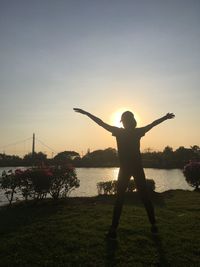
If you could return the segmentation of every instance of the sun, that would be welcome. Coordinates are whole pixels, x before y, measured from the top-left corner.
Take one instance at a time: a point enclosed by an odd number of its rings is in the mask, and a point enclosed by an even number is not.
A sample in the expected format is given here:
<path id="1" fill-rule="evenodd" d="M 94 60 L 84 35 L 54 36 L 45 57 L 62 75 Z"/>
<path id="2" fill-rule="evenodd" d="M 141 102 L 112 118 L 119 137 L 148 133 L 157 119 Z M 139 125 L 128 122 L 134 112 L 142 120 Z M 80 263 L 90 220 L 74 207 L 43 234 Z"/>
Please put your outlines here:
<path id="1" fill-rule="evenodd" d="M 139 115 L 130 108 L 124 107 L 126 108 L 121 108 L 111 114 L 111 116 L 110 120 L 112 125 L 118 127 L 122 127 L 122 123 L 120 122 L 122 113 L 126 111 L 130 111 L 133 112 L 135 118 L 137 122 L 137 126 L 140 122 L 140 118 Z"/>
<path id="2" fill-rule="evenodd" d="M 122 127 L 122 123 L 120 122 L 121 118 L 121 116 L 124 111 L 119 110 L 117 111 L 113 113 L 112 112 L 111 119 L 111 124 L 114 126 L 118 127 Z"/>

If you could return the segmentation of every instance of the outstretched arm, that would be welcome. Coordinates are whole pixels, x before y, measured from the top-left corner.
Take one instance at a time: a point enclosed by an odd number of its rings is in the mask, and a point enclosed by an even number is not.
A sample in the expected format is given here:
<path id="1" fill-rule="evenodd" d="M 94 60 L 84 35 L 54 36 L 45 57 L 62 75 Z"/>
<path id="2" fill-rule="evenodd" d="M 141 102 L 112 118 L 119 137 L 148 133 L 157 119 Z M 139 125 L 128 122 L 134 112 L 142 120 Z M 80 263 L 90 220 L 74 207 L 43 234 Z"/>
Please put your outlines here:
<path id="1" fill-rule="evenodd" d="M 104 122 L 99 118 L 95 116 L 84 110 L 78 108 L 74 108 L 74 111 L 82 114 L 87 116 L 95 122 L 100 126 L 107 130 L 111 132 L 113 132 L 113 131 L 116 127 L 110 125 L 105 123 L 106 122 Z"/>
<path id="2" fill-rule="evenodd" d="M 144 132 L 147 132 L 153 128 L 154 127 L 166 120 L 169 119 L 171 119 L 175 117 L 176 116 L 172 113 L 167 113 L 166 115 L 154 121 L 150 124 L 142 128 L 146 131 Z"/>

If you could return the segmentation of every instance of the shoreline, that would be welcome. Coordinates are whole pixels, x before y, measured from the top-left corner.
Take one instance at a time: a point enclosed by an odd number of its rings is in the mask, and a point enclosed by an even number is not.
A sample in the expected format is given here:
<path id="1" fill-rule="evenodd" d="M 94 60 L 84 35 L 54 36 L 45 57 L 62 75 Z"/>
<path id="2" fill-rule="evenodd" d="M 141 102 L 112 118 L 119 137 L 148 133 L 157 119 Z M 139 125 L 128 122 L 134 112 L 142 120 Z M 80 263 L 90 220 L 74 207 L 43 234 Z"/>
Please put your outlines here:
<path id="1" fill-rule="evenodd" d="M 101 203 L 101 202 L 110 204 L 111 202 L 115 203 L 114 202 L 116 195 L 111 195 L 99 194 L 101 195 L 91 196 L 69 196 L 65 198 L 60 198 L 56 200 L 55 201 L 52 197 L 48 197 L 41 200 L 35 199 L 23 200 L 25 199 L 15 201 L 14 200 L 10 206 L 9 203 L 3 204 L 5 205 L 0 205 L 0 210 L 3 208 L 13 208 L 19 205 L 28 205 L 26 206 L 33 204 L 44 204 L 50 202 L 54 203 L 65 202 L 76 204 L 84 204 L 96 202 Z M 166 196 L 170 196 L 171 194 L 175 194 L 180 192 L 184 192 L 187 194 L 188 192 L 193 193 L 200 193 L 199 191 L 192 190 L 176 189 L 172 189 L 162 192 L 156 192 L 154 191 L 150 193 L 153 201 L 156 201 L 161 198 L 165 198 Z M 137 191 L 136 191 L 129 193 L 128 191 L 125 195 L 125 199 L 128 200 L 133 200 L 139 202 L 140 202 L 140 199 L 138 194 Z"/>

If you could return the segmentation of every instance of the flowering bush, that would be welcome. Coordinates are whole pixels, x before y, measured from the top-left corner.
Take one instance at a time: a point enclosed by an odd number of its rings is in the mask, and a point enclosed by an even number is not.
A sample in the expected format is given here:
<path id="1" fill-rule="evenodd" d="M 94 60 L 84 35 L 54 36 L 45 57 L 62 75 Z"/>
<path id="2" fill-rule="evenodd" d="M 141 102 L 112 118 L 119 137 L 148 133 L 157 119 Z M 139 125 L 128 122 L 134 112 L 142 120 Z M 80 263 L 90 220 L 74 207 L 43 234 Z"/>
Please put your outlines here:
<path id="1" fill-rule="evenodd" d="M 55 199 L 57 199 L 60 197 L 68 197 L 71 192 L 71 191 L 80 186 L 80 182 L 77 177 L 76 174 L 75 170 L 72 166 L 68 165 L 66 167 L 64 166 L 57 166 L 52 169 L 51 168 L 52 173 L 50 190 L 49 192 L 51 196 Z"/>
<path id="2" fill-rule="evenodd" d="M 200 182 L 200 162 L 191 162 L 193 161 L 189 162 L 186 166 L 185 164 L 183 171 L 184 175 L 186 177 L 186 181 L 189 182 L 187 183 L 193 187 L 195 187 L 195 190 L 199 190 Z"/>
<path id="3" fill-rule="evenodd" d="M 41 199 L 46 198 L 47 194 L 50 194 L 54 199 L 58 199 L 60 197 L 67 197 L 73 189 L 79 187 L 80 183 L 76 175 L 75 169 L 70 166 L 57 166 L 55 167 L 47 168 L 43 167 L 39 168 L 32 168 L 24 170 L 18 169 L 13 172 L 12 170 L 8 171 L 7 174 L 4 170 L 0 179 L 0 188 L 4 190 L 7 198 L 11 204 L 14 199 L 14 194 L 19 193 L 26 201 L 28 198 L 37 199 Z"/>
<path id="4" fill-rule="evenodd" d="M 4 190 L 5 191 L 5 195 L 8 200 L 10 205 L 14 199 L 14 194 L 16 194 L 20 184 L 20 177 L 17 170 L 14 172 L 11 170 L 7 171 L 9 172 L 3 171 L 2 175 L 0 179 L 0 188 Z"/>
<path id="5" fill-rule="evenodd" d="M 23 197 L 27 200 L 28 198 L 41 199 L 45 198 L 50 189 L 52 173 L 47 169 L 45 168 L 31 168 L 33 169 L 28 169 L 21 173 L 21 181 L 20 186 L 21 192 Z"/>

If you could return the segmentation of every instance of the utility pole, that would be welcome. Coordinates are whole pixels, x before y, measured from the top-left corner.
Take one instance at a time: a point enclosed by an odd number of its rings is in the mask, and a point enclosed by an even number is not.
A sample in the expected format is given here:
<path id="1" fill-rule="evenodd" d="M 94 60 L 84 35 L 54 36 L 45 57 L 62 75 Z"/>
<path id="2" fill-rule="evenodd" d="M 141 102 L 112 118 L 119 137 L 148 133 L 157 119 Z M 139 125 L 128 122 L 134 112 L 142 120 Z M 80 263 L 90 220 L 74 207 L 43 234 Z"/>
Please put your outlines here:
<path id="1" fill-rule="evenodd" d="M 33 137 L 32 146 L 32 166 L 34 166 L 35 150 L 35 133 L 33 133 Z"/>

